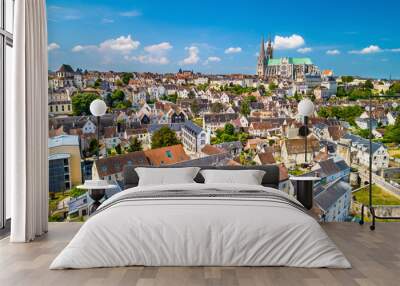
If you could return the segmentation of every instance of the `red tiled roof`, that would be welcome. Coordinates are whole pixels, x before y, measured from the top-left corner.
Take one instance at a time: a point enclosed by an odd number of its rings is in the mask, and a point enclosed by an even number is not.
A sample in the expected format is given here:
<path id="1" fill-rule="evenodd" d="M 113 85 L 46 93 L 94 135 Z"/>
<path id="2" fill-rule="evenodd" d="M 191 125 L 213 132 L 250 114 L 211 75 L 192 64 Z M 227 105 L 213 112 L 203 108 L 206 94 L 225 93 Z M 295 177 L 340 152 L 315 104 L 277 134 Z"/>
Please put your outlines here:
<path id="1" fill-rule="evenodd" d="M 177 145 L 165 147 L 154 149 L 144 151 L 146 156 L 150 162 L 151 165 L 155 166 L 168 165 L 175 164 L 180 162 L 189 160 L 190 158 L 185 152 L 182 145 L 178 144 L 180 145 Z"/>
<path id="2" fill-rule="evenodd" d="M 215 146 L 213 146 L 208 144 L 206 145 L 205 145 L 203 149 L 202 148 L 201 152 L 207 155 L 213 155 L 218 154 L 225 153 L 225 151 Z"/>
<path id="3" fill-rule="evenodd" d="M 262 165 L 273 164 L 277 163 L 276 162 L 274 157 L 272 153 L 273 152 L 263 152 L 265 153 L 260 153 L 257 155 L 259 158 Z"/>

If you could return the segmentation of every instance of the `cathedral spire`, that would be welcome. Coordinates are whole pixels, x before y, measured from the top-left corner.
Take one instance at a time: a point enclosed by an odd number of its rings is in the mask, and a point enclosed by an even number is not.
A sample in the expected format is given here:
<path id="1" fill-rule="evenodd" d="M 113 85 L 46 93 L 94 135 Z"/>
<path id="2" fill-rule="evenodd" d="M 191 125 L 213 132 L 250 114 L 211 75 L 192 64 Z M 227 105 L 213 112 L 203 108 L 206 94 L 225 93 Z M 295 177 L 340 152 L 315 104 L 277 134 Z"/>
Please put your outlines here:
<path id="1" fill-rule="evenodd" d="M 265 47 L 264 36 L 262 36 L 261 40 L 260 51 L 258 56 L 257 69 L 257 74 L 260 78 L 264 78 L 266 66 L 267 66 L 267 59 L 265 51 Z"/>
<path id="2" fill-rule="evenodd" d="M 265 47 L 264 36 L 262 36 L 259 55 L 260 58 L 260 56 L 265 57 Z"/>
<path id="3" fill-rule="evenodd" d="M 273 57 L 273 49 L 271 39 L 271 35 L 269 34 L 268 38 L 267 53 L 267 57 L 268 59 L 272 59 Z"/>

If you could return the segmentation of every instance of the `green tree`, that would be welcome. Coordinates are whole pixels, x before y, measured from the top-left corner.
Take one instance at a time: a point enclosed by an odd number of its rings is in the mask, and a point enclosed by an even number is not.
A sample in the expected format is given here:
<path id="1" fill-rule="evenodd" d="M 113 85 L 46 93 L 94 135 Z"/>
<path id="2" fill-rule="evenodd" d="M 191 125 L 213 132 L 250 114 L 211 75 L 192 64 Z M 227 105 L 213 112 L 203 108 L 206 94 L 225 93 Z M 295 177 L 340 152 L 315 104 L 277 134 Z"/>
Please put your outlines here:
<path id="1" fill-rule="evenodd" d="M 117 89 L 113 91 L 112 96 L 113 104 L 116 101 L 123 101 L 125 99 L 125 95 L 123 91 L 119 89 Z"/>
<path id="2" fill-rule="evenodd" d="M 229 135 L 234 135 L 235 133 L 235 129 L 233 125 L 229 123 L 227 123 L 226 125 L 225 123 L 224 129 L 224 133 L 228 134 Z"/>
<path id="3" fill-rule="evenodd" d="M 273 91 L 279 86 L 273 82 L 272 82 L 270 83 L 269 84 L 269 90 Z"/>
<path id="4" fill-rule="evenodd" d="M 70 191 L 69 193 L 71 197 L 75 198 L 80 196 L 84 194 L 84 192 L 85 194 L 87 190 L 81 189 L 76 188 L 78 187 L 73 187 Z"/>
<path id="5" fill-rule="evenodd" d="M 388 126 L 384 134 L 383 142 L 388 143 L 395 143 L 400 144 L 400 114 L 396 119 L 396 121 L 394 125 L 392 126 Z"/>
<path id="6" fill-rule="evenodd" d="M 128 85 L 130 80 L 131 79 L 133 78 L 133 74 L 131 73 L 123 73 L 122 78 L 122 82 L 126 85 Z"/>
<path id="7" fill-rule="evenodd" d="M 92 155 L 97 154 L 97 153 L 99 149 L 99 145 L 97 139 L 94 138 L 90 140 L 89 145 L 89 149 L 88 149 L 90 154 Z"/>
<path id="8" fill-rule="evenodd" d="M 163 126 L 153 134 L 152 139 L 151 147 L 152 149 L 180 144 L 179 140 L 178 140 L 175 132 L 168 127 L 164 126 Z"/>
<path id="9" fill-rule="evenodd" d="M 257 100 L 256 96 L 251 95 L 246 97 L 245 97 L 244 101 L 248 103 L 255 102 L 257 102 Z"/>
<path id="10" fill-rule="evenodd" d="M 94 93 L 79 93 L 75 95 L 71 98 L 72 104 L 73 114 L 78 116 L 83 115 L 87 115 L 91 114 L 90 111 L 90 103 L 96 99 L 100 98 L 100 96 Z"/>
<path id="11" fill-rule="evenodd" d="M 121 87 L 123 86 L 123 82 L 122 81 L 118 79 L 118 81 L 117 79 L 115 83 L 116 85 L 116 86 L 120 88 Z"/>
<path id="12" fill-rule="evenodd" d="M 211 112 L 214 113 L 220 113 L 223 109 L 223 104 L 219 102 L 216 102 L 212 104 L 211 107 Z"/>
<path id="13" fill-rule="evenodd" d="M 142 145 L 138 138 L 135 136 L 130 138 L 130 144 L 128 150 L 130 152 L 142 151 L 143 150 Z"/>
<path id="14" fill-rule="evenodd" d="M 343 83 L 349 83 L 354 81 L 354 77 L 352 76 L 342 76 L 341 79 Z"/>
<path id="15" fill-rule="evenodd" d="M 240 107 L 240 114 L 241 114 L 245 116 L 251 115 L 250 114 L 251 112 L 250 108 L 249 103 L 247 103 L 246 101 L 242 103 Z"/>
<path id="16" fill-rule="evenodd" d="M 389 89 L 392 93 L 396 94 L 400 94 L 400 82 L 396 82 L 392 84 Z"/>
<path id="17" fill-rule="evenodd" d="M 374 87 L 374 86 L 371 80 L 368 79 L 364 84 L 364 88 L 369 89 L 373 89 Z"/>
<path id="18" fill-rule="evenodd" d="M 94 84 L 95 89 L 96 88 L 100 87 L 100 86 L 102 82 L 103 81 L 99 78 L 97 79 L 96 80 Z"/>
<path id="19" fill-rule="evenodd" d="M 190 106 L 190 109 L 194 115 L 195 116 L 197 116 L 200 110 L 199 104 L 198 104 L 197 100 L 193 100 L 193 101 Z"/>

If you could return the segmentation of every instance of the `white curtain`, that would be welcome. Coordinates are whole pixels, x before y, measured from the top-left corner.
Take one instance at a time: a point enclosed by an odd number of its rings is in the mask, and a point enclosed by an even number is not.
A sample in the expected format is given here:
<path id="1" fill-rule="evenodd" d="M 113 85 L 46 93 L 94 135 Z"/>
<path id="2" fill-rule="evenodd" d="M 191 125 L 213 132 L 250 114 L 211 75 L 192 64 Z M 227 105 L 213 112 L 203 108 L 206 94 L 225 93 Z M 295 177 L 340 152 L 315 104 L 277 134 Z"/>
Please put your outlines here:
<path id="1" fill-rule="evenodd" d="M 15 0 L 14 46 L 13 93 L 11 97 L 7 99 L 6 130 L 7 137 L 6 146 L 6 185 L 11 191 L 11 233 L 10 242 L 28 242 L 48 231 L 48 143 L 47 138 L 48 134 L 47 95 L 48 88 L 47 27 L 45 0 Z"/>

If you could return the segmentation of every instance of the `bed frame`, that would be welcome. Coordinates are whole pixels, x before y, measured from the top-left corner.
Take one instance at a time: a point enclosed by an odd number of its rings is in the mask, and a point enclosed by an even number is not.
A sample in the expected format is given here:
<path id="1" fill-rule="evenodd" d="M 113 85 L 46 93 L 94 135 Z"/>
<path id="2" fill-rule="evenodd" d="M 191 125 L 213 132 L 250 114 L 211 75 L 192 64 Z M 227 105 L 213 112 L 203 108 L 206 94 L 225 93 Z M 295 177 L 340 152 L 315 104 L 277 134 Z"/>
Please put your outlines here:
<path id="1" fill-rule="evenodd" d="M 279 170 L 278 166 L 274 165 L 263 165 L 259 166 L 199 166 L 192 166 L 194 167 L 198 167 L 203 170 L 207 169 L 226 170 L 261 170 L 267 172 L 264 176 L 262 181 L 262 185 L 266 187 L 271 187 L 277 189 L 279 188 Z M 135 187 L 138 185 L 139 179 L 138 175 L 135 170 L 136 167 L 147 167 L 156 168 L 153 166 L 139 166 L 125 165 L 123 171 L 124 179 L 123 183 L 124 185 L 124 189 Z M 204 183 L 204 177 L 200 173 L 193 179 L 198 183 Z M 177 166 L 172 165 L 168 166 L 162 166 L 159 168 L 182 168 L 182 166 Z"/>

